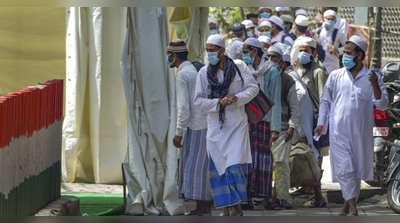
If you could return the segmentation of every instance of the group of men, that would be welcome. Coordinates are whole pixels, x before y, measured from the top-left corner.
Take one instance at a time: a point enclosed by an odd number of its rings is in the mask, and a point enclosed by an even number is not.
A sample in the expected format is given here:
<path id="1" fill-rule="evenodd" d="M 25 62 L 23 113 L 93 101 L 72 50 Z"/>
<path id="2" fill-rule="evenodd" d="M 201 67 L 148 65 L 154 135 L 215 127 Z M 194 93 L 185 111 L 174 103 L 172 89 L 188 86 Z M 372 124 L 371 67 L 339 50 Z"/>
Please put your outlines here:
<path id="1" fill-rule="evenodd" d="M 361 37 L 353 36 L 347 39 L 347 33 L 341 30 L 343 21 L 336 14 L 336 9 L 323 8 L 324 23 L 313 37 L 306 36 L 309 18 L 304 10 L 297 10 L 294 24 L 289 14 L 290 8 L 276 6 L 274 16 L 270 7 L 260 7 L 258 17 L 249 16 L 247 20 L 232 25 L 233 38 L 226 44 L 224 38 L 218 34 L 217 20 L 210 18 L 210 35 L 206 42 L 207 64 L 198 69 L 187 60 L 188 51 L 185 43 L 178 39 L 169 43 L 166 60 L 169 66 L 177 68 L 176 82 L 177 98 L 177 129 L 173 142 L 175 146 L 182 149 L 179 168 L 179 198 L 197 201 L 196 209 L 185 214 L 200 216 L 211 215 L 210 207 L 222 208 L 221 216 L 243 216 L 242 209 L 254 209 L 254 202 L 269 210 L 294 208 L 289 202 L 290 172 L 289 157 L 292 144 L 301 141 L 309 144 L 321 167 L 323 159 L 313 144 L 313 135 L 326 134 L 329 127 L 331 164 L 333 181 L 340 183 L 345 201 L 339 215 L 358 215 L 356 204 L 361 180 L 371 180 L 373 149 L 372 139 L 373 107 L 384 108 L 388 103 L 387 93 L 379 76 L 365 67 L 363 63 L 368 45 Z M 272 109 L 258 123 L 248 123 L 245 107 L 260 91 L 274 102 Z M 326 202 L 322 196 L 321 183 L 306 185 L 297 191 L 313 191 L 315 198 L 305 205 L 311 208 L 326 207 Z M 318 123 L 314 123 L 314 109 L 319 111 Z M 321 65 L 319 47 L 326 53 Z M 273 171 L 276 178 L 273 186 Z"/>

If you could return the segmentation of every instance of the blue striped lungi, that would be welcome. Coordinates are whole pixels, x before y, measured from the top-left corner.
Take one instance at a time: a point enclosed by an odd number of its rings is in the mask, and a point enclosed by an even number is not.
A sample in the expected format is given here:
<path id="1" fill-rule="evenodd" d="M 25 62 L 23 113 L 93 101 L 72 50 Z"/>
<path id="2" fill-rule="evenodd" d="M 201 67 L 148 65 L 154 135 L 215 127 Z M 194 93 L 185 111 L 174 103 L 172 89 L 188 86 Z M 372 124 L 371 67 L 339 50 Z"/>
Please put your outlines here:
<path id="1" fill-rule="evenodd" d="M 201 130 L 192 130 L 188 128 L 185 136 L 179 165 L 179 174 L 178 187 L 179 189 L 178 198 L 189 200 L 207 201 L 211 201 L 212 199 L 209 182 L 208 171 L 208 158 L 206 144 L 207 129 Z"/>
<path id="2" fill-rule="evenodd" d="M 243 202 L 247 202 L 246 178 L 245 173 L 246 168 L 248 164 L 239 164 L 228 167 L 223 175 L 220 176 L 211 158 L 209 158 L 209 171 L 210 181 L 211 193 L 213 197 L 215 207 L 218 208 L 230 207 Z"/>

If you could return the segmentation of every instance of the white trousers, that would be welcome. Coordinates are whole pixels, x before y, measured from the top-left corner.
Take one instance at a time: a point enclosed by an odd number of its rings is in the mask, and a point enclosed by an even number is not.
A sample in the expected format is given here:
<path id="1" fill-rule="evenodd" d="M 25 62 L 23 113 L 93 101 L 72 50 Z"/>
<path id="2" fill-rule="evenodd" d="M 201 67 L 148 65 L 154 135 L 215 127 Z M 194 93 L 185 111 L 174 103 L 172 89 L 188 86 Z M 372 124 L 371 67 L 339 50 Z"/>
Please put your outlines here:
<path id="1" fill-rule="evenodd" d="M 279 137 L 276 142 L 272 143 L 271 149 L 274 159 L 275 183 L 277 198 L 280 199 L 288 200 L 290 196 L 289 194 L 290 180 L 290 171 L 289 160 L 291 148 L 291 140 L 285 142 L 286 131 L 280 133 Z"/>

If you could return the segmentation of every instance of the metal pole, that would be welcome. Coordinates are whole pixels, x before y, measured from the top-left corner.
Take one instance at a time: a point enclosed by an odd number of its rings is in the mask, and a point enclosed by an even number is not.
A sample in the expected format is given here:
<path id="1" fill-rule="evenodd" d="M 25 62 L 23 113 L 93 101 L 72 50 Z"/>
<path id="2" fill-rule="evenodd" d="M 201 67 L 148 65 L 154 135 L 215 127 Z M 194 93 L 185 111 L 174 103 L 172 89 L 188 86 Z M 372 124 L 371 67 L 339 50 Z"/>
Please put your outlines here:
<path id="1" fill-rule="evenodd" d="M 375 7 L 374 10 L 376 14 L 375 21 L 375 28 L 373 40 L 374 40 L 373 54 L 372 61 L 372 67 L 376 68 L 380 68 L 381 66 L 381 60 L 382 54 L 381 56 L 382 42 L 381 36 L 382 26 L 381 20 L 382 12 L 382 7 Z"/>

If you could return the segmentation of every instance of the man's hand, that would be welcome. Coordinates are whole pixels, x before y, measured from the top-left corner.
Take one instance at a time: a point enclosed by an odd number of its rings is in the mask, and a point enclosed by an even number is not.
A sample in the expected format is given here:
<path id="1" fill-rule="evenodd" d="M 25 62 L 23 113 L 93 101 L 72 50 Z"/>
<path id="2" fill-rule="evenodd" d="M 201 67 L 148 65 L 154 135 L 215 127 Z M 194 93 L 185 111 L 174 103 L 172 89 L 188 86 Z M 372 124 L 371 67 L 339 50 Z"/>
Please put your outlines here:
<path id="1" fill-rule="evenodd" d="M 338 48 L 337 50 L 333 45 L 328 45 L 328 48 L 331 53 L 339 54 Z"/>
<path id="2" fill-rule="evenodd" d="M 318 126 L 314 129 L 314 135 L 321 135 L 323 128 L 324 127 L 320 125 Z"/>
<path id="3" fill-rule="evenodd" d="M 286 133 L 285 138 L 285 142 L 287 142 L 292 139 L 294 131 L 294 129 L 293 128 L 289 128 L 287 132 Z"/>
<path id="4" fill-rule="evenodd" d="M 173 137 L 173 142 L 174 146 L 178 148 L 182 148 L 184 146 L 181 144 L 182 140 L 182 136 L 179 136 L 175 135 L 174 139 Z"/>
<path id="5" fill-rule="evenodd" d="M 271 135 L 270 140 L 271 142 L 275 142 L 279 137 L 279 133 L 274 131 L 271 131 Z"/>
<path id="6" fill-rule="evenodd" d="M 234 93 L 232 94 L 226 95 L 225 97 L 219 100 L 219 103 L 224 106 L 226 106 L 230 105 L 235 102 L 236 102 L 238 98 L 236 97 Z"/>
<path id="7" fill-rule="evenodd" d="M 371 72 L 369 76 L 369 80 L 374 87 L 374 85 L 378 87 L 379 87 L 377 74 L 372 70 L 371 71 Z"/>

